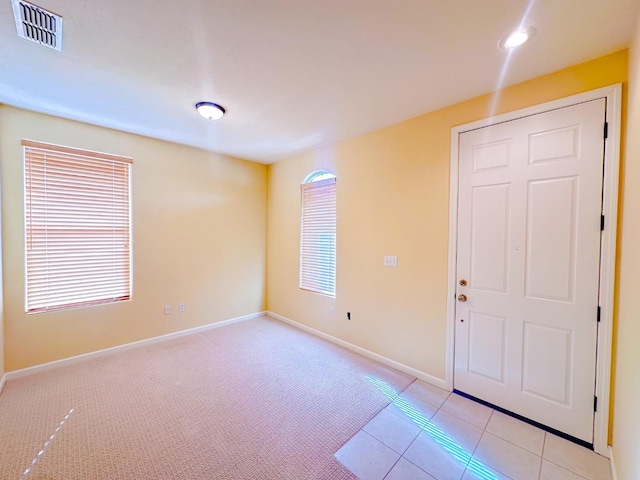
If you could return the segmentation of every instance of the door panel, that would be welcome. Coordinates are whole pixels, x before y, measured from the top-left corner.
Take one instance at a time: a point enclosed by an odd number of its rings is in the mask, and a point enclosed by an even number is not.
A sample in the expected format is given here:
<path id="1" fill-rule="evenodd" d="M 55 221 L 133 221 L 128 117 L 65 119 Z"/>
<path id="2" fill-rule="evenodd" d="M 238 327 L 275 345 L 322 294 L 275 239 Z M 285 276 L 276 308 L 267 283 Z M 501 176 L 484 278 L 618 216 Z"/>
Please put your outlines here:
<path id="1" fill-rule="evenodd" d="M 571 398 L 572 388 L 570 380 L 570 373 L 572 369 L 572 332 L 566 329 L 558 328 L 526 322 L 524 326 L 523 345 L 524 343 L 522 378 L 522 391 L 567 406 L 571 406 Z"/>
<path id="2" fill-rule="evenodd" d="M 562 160 L 570 158 L 577 158 L 580 135 L 580 125 L 574 125 L 569 127 L 538 132 L 530 134 L 529 147 L 529 165 Z"/>
<path id="3" fill-rule="evenodd" d="M 576 224 L 578 177 L 571 177 L 537 180 L 528 183 L 526 244 L 527 248 L 525 264 L 526 277 L 525 292 L 526 297 L 565 301 L 573 301 L 574 297 L 576 241 Z"/>
<path id="4" fill-rule="evenodd" d="M 473 165 L 474 173 L 483 170 L 509 166 L 509 147 L 510 139 L 500 141 L 487 144 L 475 145 L 473 151 Z"/>
<path id="5" fill-rule="evenodd" d="M 463 133 L 460 137 L 457 264 L 458 278 L 467 280 L 467 286 L 458 286 L 458 294 L 466 294 L 468 301 L 456 303 L 454 388 L 588 442 L 593 442 L 593 401 L 595 378 L 603 160 L 605 100 L 600 99 Z"/>
<path id="6" fill-rule="evenodd" d="M 506 323 L 506 318 L 494 315 L 489 315 L 477 312 L 469 312 L 470 331 L 469 338 L 469 356 L 468 371 L 475 374 L 482 375 L 497 382 L 504 383 L 504 378 L 506 343 L 505 331 Z M 486 347 L 491 344 L 491 348 Z"/>
<path id="7" fill-rule="evenodd" d="M 471 254 L 471 286 L 475 289 L 506 293 L 507 289 L 508 262 L 507 249 L 509 225 L 509 184 L 474 187 L 472 195 L 471 240 L 472 249 Z M 485 226 L 490 220 L 493 228 L 488 230 Z"/>

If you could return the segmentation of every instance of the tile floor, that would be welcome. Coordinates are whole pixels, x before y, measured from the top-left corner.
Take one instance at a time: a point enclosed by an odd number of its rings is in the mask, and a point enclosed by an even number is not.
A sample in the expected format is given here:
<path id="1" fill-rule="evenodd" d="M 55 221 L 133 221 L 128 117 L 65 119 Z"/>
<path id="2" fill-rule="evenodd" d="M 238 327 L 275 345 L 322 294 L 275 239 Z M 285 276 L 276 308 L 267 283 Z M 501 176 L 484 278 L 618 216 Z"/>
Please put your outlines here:
<path id="1" fill-rule="evenodd" d="M 363 480 L 611 480 L 609 461 L 596 453 L 480 404 L 417 380 L 398 396 L 393 392 L 386 391 L 393 401 L 364 427 L 335 454 L 336 459 Z"/>

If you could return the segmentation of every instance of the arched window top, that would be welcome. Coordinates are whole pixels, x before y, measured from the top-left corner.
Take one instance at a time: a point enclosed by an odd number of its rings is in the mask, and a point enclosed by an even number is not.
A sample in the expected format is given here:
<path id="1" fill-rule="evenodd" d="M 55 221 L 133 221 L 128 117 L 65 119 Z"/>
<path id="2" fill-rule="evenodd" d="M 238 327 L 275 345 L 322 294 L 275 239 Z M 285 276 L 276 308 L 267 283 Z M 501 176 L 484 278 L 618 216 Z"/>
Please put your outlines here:
<path id="1" fill-rule="evenodd" d="M 337 177 L 332 173 L 326 170 L 316 170 L 308 175 L 303 181 L 302 183 L 308 183 L 335 178 Z"/>

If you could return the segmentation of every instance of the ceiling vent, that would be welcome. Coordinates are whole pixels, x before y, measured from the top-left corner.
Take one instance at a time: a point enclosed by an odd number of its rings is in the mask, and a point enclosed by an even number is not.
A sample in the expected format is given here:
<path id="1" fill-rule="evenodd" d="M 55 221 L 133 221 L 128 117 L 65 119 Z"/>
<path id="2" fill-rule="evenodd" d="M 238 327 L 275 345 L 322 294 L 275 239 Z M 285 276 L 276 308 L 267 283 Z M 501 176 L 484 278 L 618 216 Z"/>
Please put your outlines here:
<path id="1" fill-rule="evenodd" d="M 63 18 L 39 7 L 21 0 L 12 0 L 14 14 L 18 35 L 23 38 L 27 39 L 56 50 L 61 51 L 62 47 L 62 34 Z"/>

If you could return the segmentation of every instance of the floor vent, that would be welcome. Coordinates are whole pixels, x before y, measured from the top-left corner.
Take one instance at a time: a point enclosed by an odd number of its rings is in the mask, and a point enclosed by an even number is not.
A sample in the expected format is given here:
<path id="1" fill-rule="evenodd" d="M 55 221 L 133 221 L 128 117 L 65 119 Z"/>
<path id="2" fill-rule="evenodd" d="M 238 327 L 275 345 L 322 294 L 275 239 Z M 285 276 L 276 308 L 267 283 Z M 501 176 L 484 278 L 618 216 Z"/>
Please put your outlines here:
<path id="1" fill-rule="evenodd" d="M 27 39 L 56 50 L 61 51 L 62 47 L 62 34 L 63 18 L 34 5 L 21 0 L 12 0 L 14 14 L 18 35 L 23 38 Z"/>

